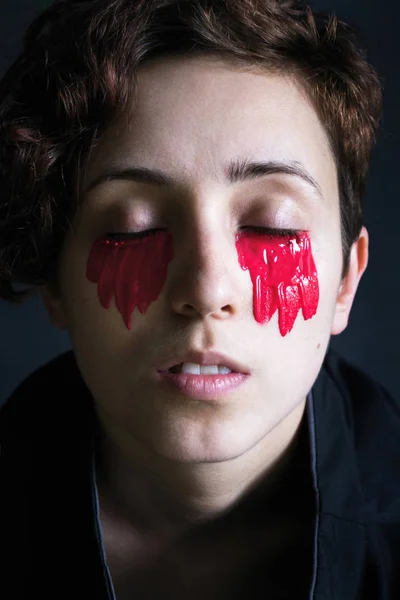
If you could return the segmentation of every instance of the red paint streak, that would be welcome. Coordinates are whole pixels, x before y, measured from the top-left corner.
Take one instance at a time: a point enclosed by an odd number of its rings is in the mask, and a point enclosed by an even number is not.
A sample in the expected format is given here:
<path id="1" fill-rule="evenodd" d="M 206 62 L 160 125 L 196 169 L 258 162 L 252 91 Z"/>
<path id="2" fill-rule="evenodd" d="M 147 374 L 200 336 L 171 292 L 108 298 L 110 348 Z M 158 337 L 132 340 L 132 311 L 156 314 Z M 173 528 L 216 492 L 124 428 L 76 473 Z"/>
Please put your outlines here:
<path id="1" fill-rule="evenodd" d="M 101 305 L 108 310 L 114 293 L 117 308 L 122 315 L 127 328 L 131 329 L 131 316 L 136 306 L 143 315 L 147 310 L 150 304 L 157 299 L 164 285 L 167 275 L 167 267 L 173 256 L 173 241 L 172 234 L 165 232 L 156 232 L 148 237 L 140 239 L 133 239 L 117 242 L 102 238 L 95 240 L 88 259 L 86 276 L 92 283 L 98 283 L 98 293 Z"/>
<path id="2" fill-rule="evenodd" d="M 311 250 L 311 243 L 307 233 L 301 233 L 294 237 L 277 238 L 252 232 L 245 235 L 241 234 L 235 239 L 240 265 L 243 270 L 249 270 L 253 285 L 253 310 L 256 321 L 260 323 L 268 322 L 278 308 L 280 333 L 285 336 L 292 328 L 301 307 L 304 319 L 310 319 L 316 312 L 319 299 L 319 290 L 317 273 Z M 172 233 L 157 231 L 147 237 L 116 242 L 103 238 L 95 240 L 88 259 L 86 277 L 92 282 L 98 284 L 98 294 L 102 306 L 108 310 L 114 294 L 117 308 L 122 315 L 127 328 L 131 328 L 131 316 L 136 306 L 143 315 L 147 310 L 150 304 L 158 298 L 166 280 L 168 266 L 174 255 Z"/>
<path id="3" fill-rule="evenodd" d="M 239 263 L 243 270 L 249 270 L 253 285 L 253 310 L 256 321 L 260 323 L 268 322 L 272 317 L 277 309 L 279 310 L 279 326 L 282 337 L 290 332 L 301 308 L 305 320 L 309 319 L 316 314 L 319 300 L 319 288 L 317 272 L 311 249 L 311 242 L 307 233 L 300 233 L 293 237 L 280 237 L 265 236 L 255 233 L 250 233 L 237 239 L 236 244 L 239 259 Z"/>

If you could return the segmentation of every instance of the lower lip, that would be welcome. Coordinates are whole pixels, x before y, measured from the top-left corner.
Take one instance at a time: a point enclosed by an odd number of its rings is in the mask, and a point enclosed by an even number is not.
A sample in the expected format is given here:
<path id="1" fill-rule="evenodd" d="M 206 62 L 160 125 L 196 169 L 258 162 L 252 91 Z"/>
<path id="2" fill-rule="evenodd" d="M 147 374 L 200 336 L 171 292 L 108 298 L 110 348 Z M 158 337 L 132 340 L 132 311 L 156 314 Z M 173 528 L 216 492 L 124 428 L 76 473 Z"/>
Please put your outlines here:
<path id="1" fill-rule="evenodd" d="M 158 377 L 161 382 L 185 395 L 198 400 L 212 400 L 217 399 L 243 384 L 250 376 L 249 374 L 235 373 L 212 375 L 195 375 L 183 373 L 172 373 L 168 371 L 158 371 Z"/>

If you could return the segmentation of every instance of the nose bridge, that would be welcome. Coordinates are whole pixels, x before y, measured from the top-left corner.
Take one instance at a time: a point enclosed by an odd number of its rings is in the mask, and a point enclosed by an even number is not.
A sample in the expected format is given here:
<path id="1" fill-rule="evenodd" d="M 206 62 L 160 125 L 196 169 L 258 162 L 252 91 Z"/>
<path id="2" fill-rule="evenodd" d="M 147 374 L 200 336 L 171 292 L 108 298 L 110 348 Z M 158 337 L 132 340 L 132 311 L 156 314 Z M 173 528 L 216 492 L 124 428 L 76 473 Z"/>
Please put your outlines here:
<path id="1" fill-rule="evenodd" d="M 246 296 L 239 280 L 241 272 L 244 280 L 246 276 L 240 268 L 235 243 L 235 234 L 232 218 L 222 202 L 227 199 L 207 197 L 203 203 L 200 198 L 193 202 L 175 231 L 174 256 L 167 294 L 177 313 L 191 313 L 194 309 L 197 314 L 208 315 L 213 314 L 219 319 L 239 310 L 238 306 Z"/>
<path id="2" fill-rule="evenodd" d="M 211 277 L 216 274 L 220 277 L 225 270 L 232 258 L 235 257 L 237 262 L 234 234 L 230 226 L 228 217 L 224 217 L 222 211 L 216 210 L 215 206 L 203 204 L 197 215 L 188 217 L 189 222 L 185 223 L 180 241 L 181 249 L 190 269 L 195 269 L 199 276 L 204 275 Z"/>

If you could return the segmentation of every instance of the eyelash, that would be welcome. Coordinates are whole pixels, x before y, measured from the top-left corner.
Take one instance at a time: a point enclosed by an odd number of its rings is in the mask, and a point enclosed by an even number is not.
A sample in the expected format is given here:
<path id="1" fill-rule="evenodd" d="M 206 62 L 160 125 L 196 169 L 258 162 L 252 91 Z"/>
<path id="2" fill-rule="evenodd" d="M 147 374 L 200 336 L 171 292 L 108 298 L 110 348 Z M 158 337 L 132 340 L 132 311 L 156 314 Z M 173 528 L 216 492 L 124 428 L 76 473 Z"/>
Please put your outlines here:
<path id="1" fill-rule="evenodd" d="M 248 226 L 241 229 L 250 229 L 257 233 L 271 237 L 277 238 L 286 237 L 295 237 L 301 233 L 301 230 L 285 229 L 261 227 L 256 227 Z M 119 241 L 127 239 L 139 239 L 151 236 L 152 235 L 159 231 L 164 231 L 161 229 L 155 229 L 151 230 L 147 230 L 135 233 L 134 232 L 126 233 L 109 233 L 104 237 L 113 241 Z"/>

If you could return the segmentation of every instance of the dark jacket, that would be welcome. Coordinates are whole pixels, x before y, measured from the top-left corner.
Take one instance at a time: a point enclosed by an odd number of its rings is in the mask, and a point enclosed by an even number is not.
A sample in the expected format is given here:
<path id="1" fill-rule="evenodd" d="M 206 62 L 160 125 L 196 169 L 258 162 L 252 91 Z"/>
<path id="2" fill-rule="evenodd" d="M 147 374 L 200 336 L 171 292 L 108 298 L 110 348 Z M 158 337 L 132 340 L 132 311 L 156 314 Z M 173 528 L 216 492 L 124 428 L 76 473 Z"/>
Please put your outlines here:
<path id="1" fill-rule="evenodd" d="M 62 599 L 109 600 L 115 598 L 103 548 L 93 461 L 96 417 L 92 398 L 79 372 L 73 352 L 67 352 L 36 371 L 17 388 L 0 412 L 0 599 L 7 600 L 35 598 L 58 600 Z M 400 600 L 400 407 L 383 387 L 329 349 L 318 377 L 308 396 L 304 424 L 308 442 L 305 462 L 315 505 L 311 535 L 310 556 L 299 551 L 294 565 L 285 559 L 279 577 L 295 586 L 297 575 L 304 567 L 310 575 L 305 594 L 287 592 L 258 597 L 327 600 Z M 257 597 L 250 593 L 245 599 Z"/>

